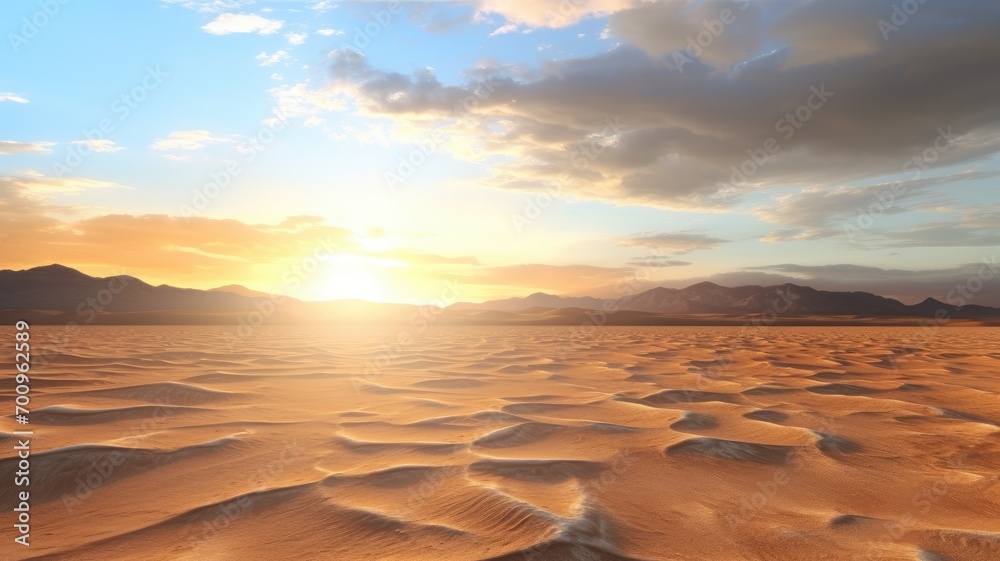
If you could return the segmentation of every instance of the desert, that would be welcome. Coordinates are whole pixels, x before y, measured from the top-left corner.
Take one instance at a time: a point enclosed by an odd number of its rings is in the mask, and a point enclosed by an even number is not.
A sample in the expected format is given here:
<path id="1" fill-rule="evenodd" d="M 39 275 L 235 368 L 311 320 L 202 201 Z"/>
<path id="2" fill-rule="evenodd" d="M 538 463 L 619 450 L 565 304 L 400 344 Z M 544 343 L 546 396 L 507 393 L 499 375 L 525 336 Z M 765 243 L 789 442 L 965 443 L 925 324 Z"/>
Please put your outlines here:
<path id="1" fill-rule="evenodd" d="M 33 412 L 32 549 L 10 559 L 216 559 L 557 560 L 728 560 L 761 559 L 993 560 L 1000 554 L 998 333 L 990 328 L 950 327 L 925 337 L 916 327 L 773 327 L 749 333 L 735 327 L 603 327 L 586 336 L 570 327 L 433 326 L 387 355 L 399 328 L 265 326 L 240 347 L 226 346 L 226 326 L 89 326 L 51 352 L 46 365 L 32 373 Z M 63 327 L 37 326 L 31 330 L 40 354 Z M 13 469 L 12 435 L 4 434 L 3 477 Z M 8 511 L 16 498 L 5 487 L 1 506 Z"/>

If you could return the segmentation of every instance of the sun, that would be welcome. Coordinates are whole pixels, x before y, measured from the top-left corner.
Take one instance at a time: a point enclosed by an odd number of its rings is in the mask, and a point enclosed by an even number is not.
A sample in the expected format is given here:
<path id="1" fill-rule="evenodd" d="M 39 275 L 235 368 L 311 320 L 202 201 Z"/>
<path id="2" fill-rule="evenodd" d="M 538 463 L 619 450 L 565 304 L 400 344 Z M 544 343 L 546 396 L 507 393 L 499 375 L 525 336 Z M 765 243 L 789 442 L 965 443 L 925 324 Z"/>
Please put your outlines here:
<path id="1" fill-rule="evenodd" d="M 363 267 L 342 265 L 332 269 L 326 276 L 322 291 L 325 298 L 330 300 L 347 299 L 353 299 L 377 302 L 381 301 L 383 296 L 383 285 L 381 280 L 375 272 Z"/>

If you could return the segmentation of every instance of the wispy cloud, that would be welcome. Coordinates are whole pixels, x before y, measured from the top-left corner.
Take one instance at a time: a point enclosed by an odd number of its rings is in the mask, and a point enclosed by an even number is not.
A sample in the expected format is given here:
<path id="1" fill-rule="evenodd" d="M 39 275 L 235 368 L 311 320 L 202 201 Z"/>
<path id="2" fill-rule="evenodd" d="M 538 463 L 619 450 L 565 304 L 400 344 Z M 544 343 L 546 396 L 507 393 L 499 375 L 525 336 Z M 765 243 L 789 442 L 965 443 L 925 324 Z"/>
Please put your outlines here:
<path id="1" fill-rule="evenodd" d="M 289 117 L 306 117 L 327 111 L 344 109 L 344 105 L 341 99 L 334 96 L 332 92 L 323 88 L 309 89 L 310 82 L 308 80 L 291 85 L 282 85 L 269 90 L 276 104 L 276 109 L 279 114 Z"/>
<path id="2" fill-rule="evenodd" d="M 225 35 L 235 33 L 256 33 L 262 35 L 269 35 L 275 33 L 283 26 L 284 22 L 280 20 L 269 19 L 255 14 L 235 13 L 223 13 L 201 28 L 205 31 L 217 35 Z"/>
<path id="3" fill-rule="evenodd" d="M 668 250 L 676 254 L 682 254 L 697 250 L 712 249 L 723 243 L 730 241 L 698 233 L 686 232 L 676 232 L 674 233 L 642 233 L 620 240 L 621 245 L 627 247 L 644 247 Z"/>
<path id="4" fill-rule="evenodd" d="M 489 37 L 493 37 L 504 34 L 513 33 L 517 31 L 518 29 L 517 25 L 513 24 L 506 24 L 494 30 L 494 31 L 489 34 Z"/>
<path id="5" fill-rule="evenodd" d="M 52 153 L 50 147 L 56 143 L 51 142 L 24 142 L 9 140 L 0 140 L 0 155 L 9 155 L 21 153 Z"/>
<path id="6" fill-rule="evenodd" d="M 105 139 L 87 139 L 81 140 L 72 141 L 71 144 L 78 145 L 88 146 L 91 151 L 101 153 L 114 153 L 124 150 L 124 148 L 116 144 L 113 140 Z"/>
<path id="7" fill-rule="evenodd" d="M 493 13 L 502 15 L 505 20 L 514 23 L 527 25 L 533 27 L 543 27 L 560 28 L 568 26 L 590 17 L 608 14 L 631 7 L 635 4 L 634 0 L 577 0 L 555 4 L 548 2 L 540 2 L 536 0 L 479 0 L 477 17 L 484 18 L 480 14 Z"/>
<path id="8" fill-rule="evenodd" d="M 301 33 L 289 32 L 285 36 L 291 45 L 299 45 L 303 44 L 308 37 L 308 33 L 302 32 Z"/>
<path id="9" fill-rule="evenodd" d="M 287 52 L 283 50 L 279 50 L 270 55 L 263 51 L 262 51 L 254 58 L 259 62 L 260 66 L 271 66 L 290 59 L 291 55 Z"/>
<path id="10" fill-rule="evenodd" d="M 308 8 L 317 12 L 322 13 L 328 11 L 337 7 L 331 0 L 322 0 L 312 4 L 308 6 Z"/>
<path id="11" fill-rule="evenodd" d="M 79 192 L 94 189 L 127 188 L 126 186 L 112 182 L 86 178 L 74 177 L 67 177 L 63 178 L 46 176 L 36 171 L 30 170 L 17 176 L 0 177 L 0 183 L 12 186 L 20 191 L 29 195 L 46 195 L 58 193 L 66 193 Z"/>
<path id="12" fill-rule="evenodd" d="M 210 131 L 204 130 L 183 130 L 169 133 L 165 139 L 157 139 L 150 147 L 156 150 L 183 150 L 187 151 L 200 150 L 210 144 L 219 143 L 231 143 L 236 141 L 228 138 L 214 136 Z"/>
<path id="13" fill-rule="evenodd" d="M 162 0 L 164 3 L 169 4 L 179 5 L 185 8 L 191 9 L 206 13 L 219 13 L 236 9 L 253 4 L 256 0 Z"/>
<path id="14" fill-rule="evenodd" d="M 630 260 L 627 264 L 630 266 L 644 268 L 656 268 L 679 267 L 691 265 L 691 262 L 670 259 L 669 257 L 663 256 L 649 256 Z"/>
<path id="15" fill-rule="evenodd" d="M 344 35 L 345 31 L 337 29 L 321 29 L 316 31 L 319 35 L 328 36 L 332 36 L 336 35 L 337 36 Z"/>
<path id="16" fill-rule="evenodd" d="M 0 92 L 0 102 L 8 101 L 18 103 L 25 104 L 29 103 L 29 100 L 25 98 L 9 92 Z"/>

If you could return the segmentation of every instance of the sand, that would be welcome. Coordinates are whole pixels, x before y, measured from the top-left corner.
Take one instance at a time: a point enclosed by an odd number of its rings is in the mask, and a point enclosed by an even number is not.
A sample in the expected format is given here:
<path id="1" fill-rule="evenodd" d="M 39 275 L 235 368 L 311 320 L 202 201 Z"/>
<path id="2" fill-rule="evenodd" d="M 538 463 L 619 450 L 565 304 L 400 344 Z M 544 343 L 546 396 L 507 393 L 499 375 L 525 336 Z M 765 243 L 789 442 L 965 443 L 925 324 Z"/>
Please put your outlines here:
<path id="1" fill-rule="evenodd" d="M 432 327 L 423 332 L 398 328 L 261 327 L 248 338 L 235 337 L 233 327 L 88 326 L 70 336 L 61 328 L 36 326 L 32 331 L 37 357 L 32 380 L 32 546 L 13 545 L 12 430 L 18 427 L 7 417 L 0 452 L 1 559 L 241 561 L 287 559 L 458 561 L 463 560 L 802 560 L 997 561 L 1000 557 L 1000 332 L 990 328 L 810 327 L 771 327 L 748 334 L 735 327 L 604 327 L 585 337 L 570 327 Z M 13 404 L 12 353 L 4 353 L 3 402 Z"/>

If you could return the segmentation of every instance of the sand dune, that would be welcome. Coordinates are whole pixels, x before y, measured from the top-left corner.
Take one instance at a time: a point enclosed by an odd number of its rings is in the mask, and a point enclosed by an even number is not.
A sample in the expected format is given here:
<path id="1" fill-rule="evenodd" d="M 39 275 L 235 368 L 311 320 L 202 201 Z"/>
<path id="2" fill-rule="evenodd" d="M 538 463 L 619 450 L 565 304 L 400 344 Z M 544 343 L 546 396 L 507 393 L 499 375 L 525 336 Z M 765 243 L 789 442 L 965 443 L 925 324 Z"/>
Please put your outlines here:
<path id="1" fill-rule="evenodd" d="M 33 370 L 32 548 L 3 549 L 10 559 L 95 560 L 245 560 L 300 559 L 450 561 L 688 561 L 797 560 L 996 561 L 1000 554 L 1000 333 L 988 328 L 945 329 L 928 338 L 921 328 L 773 327 L 747 335 L 738 327 L 607 327 L 586 336 L 569 327 L 432 327 L 408 344 L 392 347 L 400 328 L 262 327 L 247 339 L 233 338 L 234 328 L 91 326 L 68 341 L 60 328 L 37 326 L 31 339 L 48 359 Z M 10 478 L 15 467 L 9 431 L 1 434 L 0 477 Z M 0 490 L 0 508 L 9 513 L 15 501 L 9 484 Z M 9 401 L 15 388 L 4 382 L 0 392 Z M 0 532 L 11 543 L 9 523 Z"/>

